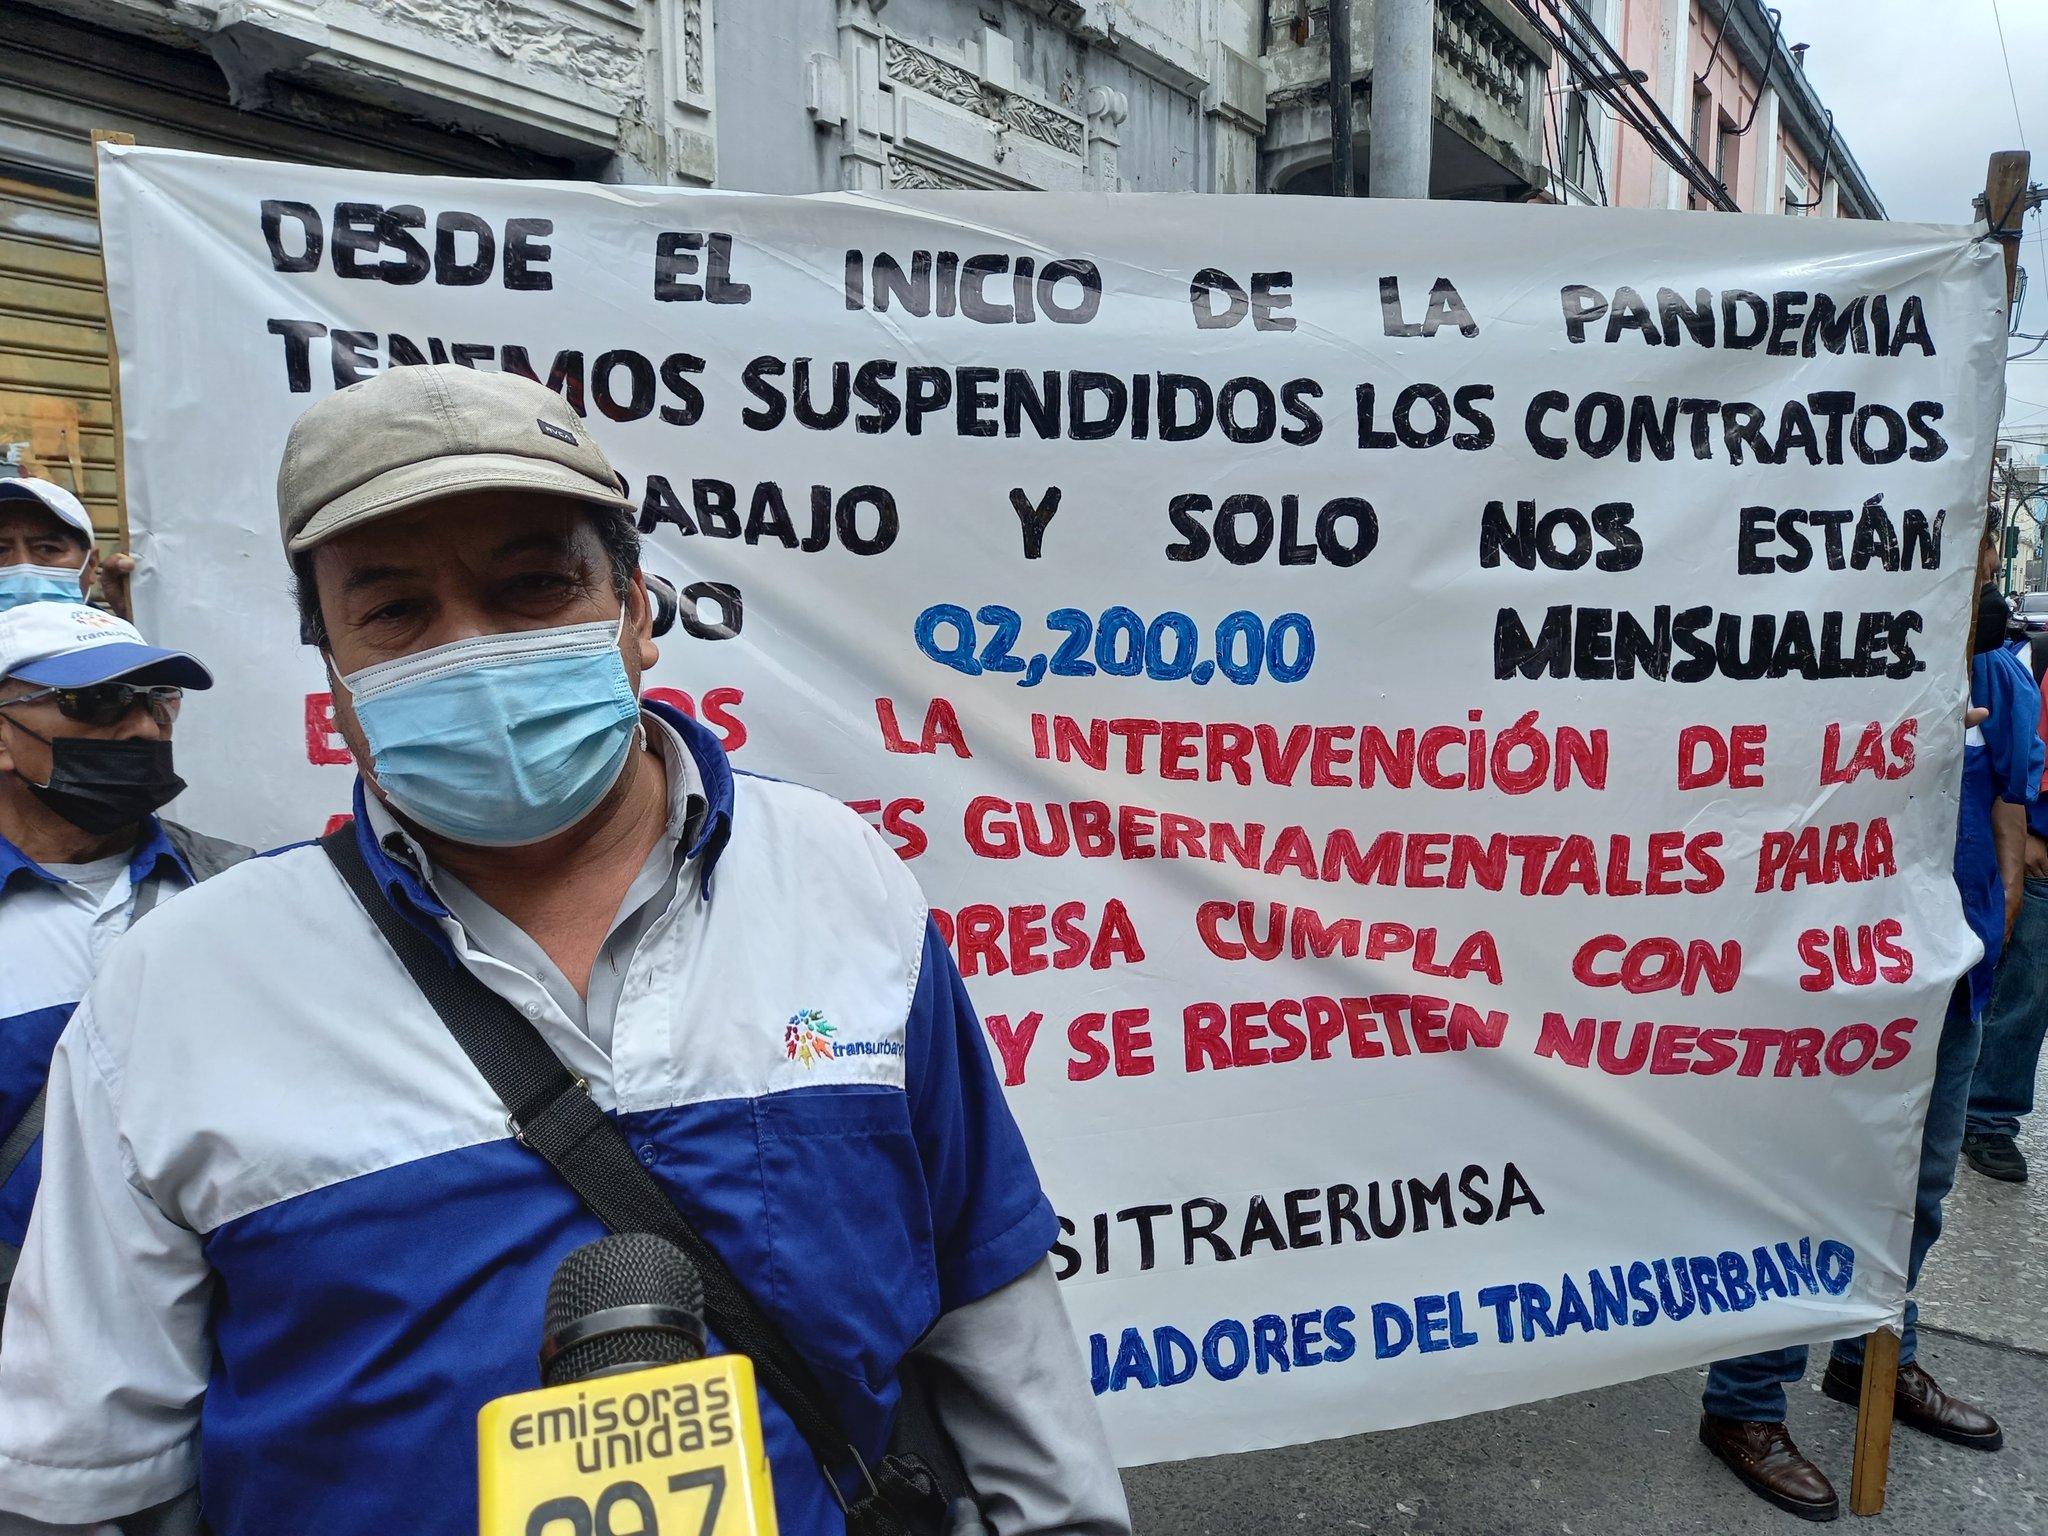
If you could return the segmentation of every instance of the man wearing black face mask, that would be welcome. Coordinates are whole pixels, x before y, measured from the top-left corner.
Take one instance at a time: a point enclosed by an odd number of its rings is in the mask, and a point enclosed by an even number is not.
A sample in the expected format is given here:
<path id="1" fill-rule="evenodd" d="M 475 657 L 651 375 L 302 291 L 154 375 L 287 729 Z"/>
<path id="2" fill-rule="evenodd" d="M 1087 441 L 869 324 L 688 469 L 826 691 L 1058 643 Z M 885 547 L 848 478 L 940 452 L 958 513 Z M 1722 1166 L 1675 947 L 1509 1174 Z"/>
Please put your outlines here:
<path id="1" fill-rule="evenodd" d="M 154 904 L 246 856 L 249 850 L 191 832 L 152 814 L 185 786 L 171 769 L 171 731 L 184 689 L 210 688 L 211 674 L 189 655 L 147 646 L 132 625 L 82 603 L 43 601 L 0 612 L 0 1315 L 38 1182 L 42 1095 L 57 1038 L 109 945 Z"/>

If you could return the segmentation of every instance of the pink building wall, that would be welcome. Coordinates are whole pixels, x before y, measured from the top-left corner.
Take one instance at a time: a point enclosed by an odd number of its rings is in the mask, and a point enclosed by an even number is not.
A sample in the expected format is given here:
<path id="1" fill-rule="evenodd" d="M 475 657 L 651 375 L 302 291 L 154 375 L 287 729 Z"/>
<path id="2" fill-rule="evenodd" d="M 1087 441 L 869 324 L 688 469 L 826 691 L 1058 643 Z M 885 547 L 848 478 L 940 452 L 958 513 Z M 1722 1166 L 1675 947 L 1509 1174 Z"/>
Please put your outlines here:
<path id="1" fill-rule="evenodd" d="M 1758 82 L 1736 62 L 1733 41 L 1716 48 L 1719 35 L 1715 20 L 1705 17 L 1698 2 L 1689 7 L 1687 74 L 1697 82 L 1683 99 L 1687 116 L 1678 122 L 1702 161 L 1715 170 L 1737 204 L 1745 213 L 1755 207 L 1756 140 L 1762 114 L 1757 112 Z M 1732 130 L 1749 129 L 1738 137 Z M 1725 160 L 1718 158 L 1725 146 Z"/>
<path id="2" fill-rule="evenodd" d="M 1807 176 L 1809 198 L 1824 198 L 1816 155 L 1805 154 L 1783 128 L 1770 100 L 1758 111 L 1759 81 L 1736 61 L 1732 43 L 1715 50 L 1723 1 L 1613 0 L 1609 36 L 1629 65 L 1649 76 L 1646 85 L 1688 141 L 1694 136 L 1694 97 L 1704 94 L 1697 153 L 1710 168 L 1715 165 L 1722 129 L 1749 127 L 1748 133 L 1727 137 L 1724 179 L 1737 206 L 1745 212 L 1783 213 L 1787 158 Z M 1609 201 L 1618 207 L 1691 207 L 1688 190 L 1632 129 L 1609 123 L 1607 188 Z M 1561 61 L 1554 66 L 1549 86 L 1559 92 L 1571 89 L 1571 75 Z M 1829 200 L 1809 212 L 1819 216 L 1833 211 Z M 1768 179 L 1759 181 L 1760 161 Z M 1781 61 L 1778 70 L 1795 67 Z"/>
<path id="3" fill-rule="evenodd" d="M 1614 42 L 1629 64 L 1649 75 L 1648 86 L 1662 102 L 1671 100 L 1669 81 L 1658 77 L 1671 71 L 1665 68 L 1662 34 L 1664 0 L 1621 0 Z M 1661 164 L 1642 139 L 1631 131 L 1620 129 L 1616 135 L 1613 201 L 1619 207 L 1663 207 Z"/>

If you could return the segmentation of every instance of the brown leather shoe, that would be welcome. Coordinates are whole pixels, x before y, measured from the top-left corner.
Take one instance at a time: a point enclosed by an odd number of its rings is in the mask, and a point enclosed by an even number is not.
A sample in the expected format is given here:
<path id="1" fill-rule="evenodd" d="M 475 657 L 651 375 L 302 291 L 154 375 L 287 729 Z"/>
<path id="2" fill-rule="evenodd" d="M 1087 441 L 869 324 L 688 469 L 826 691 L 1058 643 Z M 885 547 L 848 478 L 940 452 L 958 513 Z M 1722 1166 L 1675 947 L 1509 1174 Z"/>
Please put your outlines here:
<path id="1" fill-rule="evenodd" d="M 1839 1499 L 1825 1475 L 1797 1450 L 1783 1422 L 1746 1421 L 1703 1414 L 1699 1431 L 1700 1442 L 1725 1463 L 1743 1484 L 1767 1501 L 1802 1518 L 1817 1522 L 1835 1521 L 1839 1514 Z"/>
<path id="2" fill-rule="evenodd" d="M 1945 1392 L 1916 1362 L 1900 1366 L 1895 1393 L 1894 1420 L 1937 1438 L 1974 1449 L 1993 1451 L 2003 1448 L 2002 1430 L 1994 1418 L 1979 1407 Z M 1862 1374 L 1860 1368 L 1848 1367 L 1831 1358 L 1821 1385 L 1826 1396 L 1854 1407 L 1859 1403 Z"/>

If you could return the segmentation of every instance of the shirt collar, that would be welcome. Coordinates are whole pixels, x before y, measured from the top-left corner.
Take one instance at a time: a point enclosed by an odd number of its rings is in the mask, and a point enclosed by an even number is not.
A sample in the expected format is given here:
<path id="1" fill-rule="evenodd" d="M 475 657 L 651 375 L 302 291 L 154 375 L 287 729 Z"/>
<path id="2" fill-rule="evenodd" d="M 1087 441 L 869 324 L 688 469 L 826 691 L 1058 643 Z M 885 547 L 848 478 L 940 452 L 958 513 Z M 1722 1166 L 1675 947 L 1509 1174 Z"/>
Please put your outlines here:
<path id="1" fill-rule="evenodd" d="M 657 701 L 643 701 L 643 715 L 650 716 L 667 726 L 695 769 L 697 792 L 704 797 L 705 811 L 693 845 L 684 851 L 688 859 L 702 861 L 702 893 L 708 896 L 713 870 L 732 834 L 734 815 L 734 777 L 730 762 L 714 734 L 695 719 L 673 707 Z M 681 812 L 673 779 L 671 785 L 671 816 L 673 825 Z"/>
<path id="2" fill-rule="evenodd" d="M 166 864 L 188 884 L 193 883 L 193 876 L 184 858 L 169 839 L 159 818 L 152 816 L 147 819 L 147 832 L 133 855 L 129 868 L 130 887 L 138 887 L 146 880 L 162 874 Z M 62 878 L 42 867 L 4 837 L 0 837 L 0 893 L 4 893 L 17 877 L 41 881 L 52 886 L 64 884 Z"/>
<path id="3" fill-rule="evenodd" d="M 713 868 L 731 833 L 734 779 L 724 752 L 711 732 L 692 718 L 664 704 L 647 700 L 641 710 L 666 769 L 670 831 L 680 838 L 692 824 L 692 801 L 700 799 L 704 808 L 692 843 L 680 851 L 684 861 L 701 863 L 700 895 L 708 896 Z M 354 790 L 355 831 L 361 851 L 379 885 L 396 908 L 425 931 L 453 958 L 453 951 L 439 920 L 453 917 L 448 907 L 432 890 L 427 855 L 379 798 L 368 795 L 360 775 Z"/>
<path id="4" fill-rule="evenodd" d="M 193 874 L 184 856 L 171 841 L 161 820 L 152 815 L 148 820 L 148 832 L 136 850 L 129 869 L 131 885 L 138 887 L 146 880 L 161 874 L 166 863 L 189 885 L 195 883 Z"/>

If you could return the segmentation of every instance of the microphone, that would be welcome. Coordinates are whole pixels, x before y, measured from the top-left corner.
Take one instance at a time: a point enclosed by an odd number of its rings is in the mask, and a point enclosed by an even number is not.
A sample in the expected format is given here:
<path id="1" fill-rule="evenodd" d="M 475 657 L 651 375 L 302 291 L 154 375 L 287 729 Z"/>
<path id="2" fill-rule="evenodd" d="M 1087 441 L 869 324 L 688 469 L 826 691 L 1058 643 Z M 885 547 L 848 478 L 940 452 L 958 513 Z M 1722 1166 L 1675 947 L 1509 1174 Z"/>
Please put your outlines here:
<path id="1" fill-rule="evenodd" d="M 548 1288 L 539 1356 L 541 1387 L 485 1403 L 478 1416 L 480 1534 L 500 1536 L 631 1530 L 743 1536 L 775 1536 L 778 1530 L 752 1360 L 734 1353 L 707 1357 L 702 1280 L 695 1266 L 674 1244 L 652 1234 L 622 1233 L 579 1247 L 560 1260 Z M 619 1505 L 633 1506 L 629 1525 Z"/>
<path id="2" fill-rule="evenodd" d="M 539 1361 L 542 1385 L 548 1387 L 702 1359 L 706 1348 L 702 1280 L 693 1263 L 672 1243 L 650 1234 L 615 1234 L 574 1250 L 559 1263 L 548 1289 Z"/>

